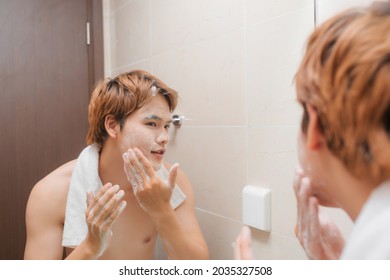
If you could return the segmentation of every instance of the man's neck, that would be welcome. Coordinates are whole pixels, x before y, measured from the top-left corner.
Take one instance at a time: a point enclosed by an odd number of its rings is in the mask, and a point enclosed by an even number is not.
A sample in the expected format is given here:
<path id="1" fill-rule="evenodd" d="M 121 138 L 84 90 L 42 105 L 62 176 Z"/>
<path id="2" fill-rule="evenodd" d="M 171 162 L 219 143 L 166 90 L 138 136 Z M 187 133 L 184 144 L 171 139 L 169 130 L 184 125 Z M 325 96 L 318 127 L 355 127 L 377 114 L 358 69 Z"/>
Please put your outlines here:
<path id="1" fill-rule="evenodd" d="M 111 183 L 113 185 L 118 185 L 126 191 L 131 189 L 130 184 L 124 172 L 123 160 L 119 151 L 119 150 L 115 149 L 109 145 L 103 145 L 99 158 L 98 170 L 100 179 L 102 181 L 103 185 L 107 183 Z"/>

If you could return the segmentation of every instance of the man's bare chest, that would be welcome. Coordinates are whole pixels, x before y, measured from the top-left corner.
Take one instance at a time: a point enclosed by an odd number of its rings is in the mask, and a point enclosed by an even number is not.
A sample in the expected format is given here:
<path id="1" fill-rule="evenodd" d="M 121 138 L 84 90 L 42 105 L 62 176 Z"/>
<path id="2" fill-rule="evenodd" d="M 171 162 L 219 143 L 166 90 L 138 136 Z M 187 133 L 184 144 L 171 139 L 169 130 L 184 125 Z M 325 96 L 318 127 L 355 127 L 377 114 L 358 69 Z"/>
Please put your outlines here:
<path id="1" fill-rule="evenodd" d="M 113 233 L 108 247 L 106 251 L 102 256 L 103 259 L 152 259 L 156 243 L 157 233 L 153 224 L 148 214 L 143 211 L 138 205 L 136 201 L 129 201 L 125 210 L 114 224 L 112 230 Z"/>

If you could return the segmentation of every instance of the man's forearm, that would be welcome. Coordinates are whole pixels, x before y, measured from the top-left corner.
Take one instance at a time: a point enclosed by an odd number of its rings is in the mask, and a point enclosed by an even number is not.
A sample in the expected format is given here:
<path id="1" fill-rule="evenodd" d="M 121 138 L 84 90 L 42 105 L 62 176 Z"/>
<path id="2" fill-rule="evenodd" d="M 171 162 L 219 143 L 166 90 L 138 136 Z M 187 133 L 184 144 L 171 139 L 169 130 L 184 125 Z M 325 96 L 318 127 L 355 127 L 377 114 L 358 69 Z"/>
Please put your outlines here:
<path id="1" fill-rule="evenodd" d="M 97 253 L 88 246 L 84 241 L 71 252 L 66 258 L 66 260 L 96 260 L 98 257 Z"/>

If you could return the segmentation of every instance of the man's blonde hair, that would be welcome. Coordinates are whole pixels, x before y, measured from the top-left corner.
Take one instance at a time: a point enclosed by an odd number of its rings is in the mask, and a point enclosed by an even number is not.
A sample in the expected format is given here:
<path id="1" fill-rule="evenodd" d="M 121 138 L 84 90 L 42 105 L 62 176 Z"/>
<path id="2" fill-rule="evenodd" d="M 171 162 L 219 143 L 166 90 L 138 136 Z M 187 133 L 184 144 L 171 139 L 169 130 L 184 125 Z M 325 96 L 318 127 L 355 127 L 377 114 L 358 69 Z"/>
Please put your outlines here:
<path id="1" fill-rule="evenodd" d="M 335 156 L 339 158 L 351 173 L 357 177 L 372 179 L 379 182 L 390 178 L 390 6 L 390 1 L 376 2 L 366 8 L 357 8 L 348 10 L 333 17 L 317 28 L 309 38 L 305 55 L 296 76 L 296 87 L 298 100 L 303 106 L 305 111 L 302 123 L 302 130 L 306 131 L 308 120 L 305 104 L 311 104 L 318 112 L 321 128 L 327 142 L 327 146 Z"/>

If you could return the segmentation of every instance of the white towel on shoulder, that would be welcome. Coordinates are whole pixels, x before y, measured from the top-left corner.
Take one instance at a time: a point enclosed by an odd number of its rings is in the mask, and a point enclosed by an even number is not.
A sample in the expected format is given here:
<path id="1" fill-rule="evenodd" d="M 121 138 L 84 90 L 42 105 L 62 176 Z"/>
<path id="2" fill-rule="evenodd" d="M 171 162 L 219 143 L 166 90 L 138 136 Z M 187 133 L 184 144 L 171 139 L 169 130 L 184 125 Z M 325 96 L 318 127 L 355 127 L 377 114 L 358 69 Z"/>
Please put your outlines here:
<path id="1" fill-rule="evenodd" d="M 87 146 L 81 153 L 78 158 L 73 171 L 67 198 L 65 218 L 62 242 L 62 246 L 67 247 L 76 247 L 84 240 L 87 234 L 87 226 L 85 218 L 85 213 L 87 208 L 86 199 L 86 195 L 87 191 L 91 191 L 96 194 L 102 185 L 98 172 L 99 151 L 100 149 L 97 144 L 92 144 L 94 145 Z M 183 203 L 186 198 L 186 196 L 176 184 L 171 197 L 171 205 L 173 210 Z M 163 180 L 167 180 L 169 173 L 163 164 L 157 173 Z"/>

